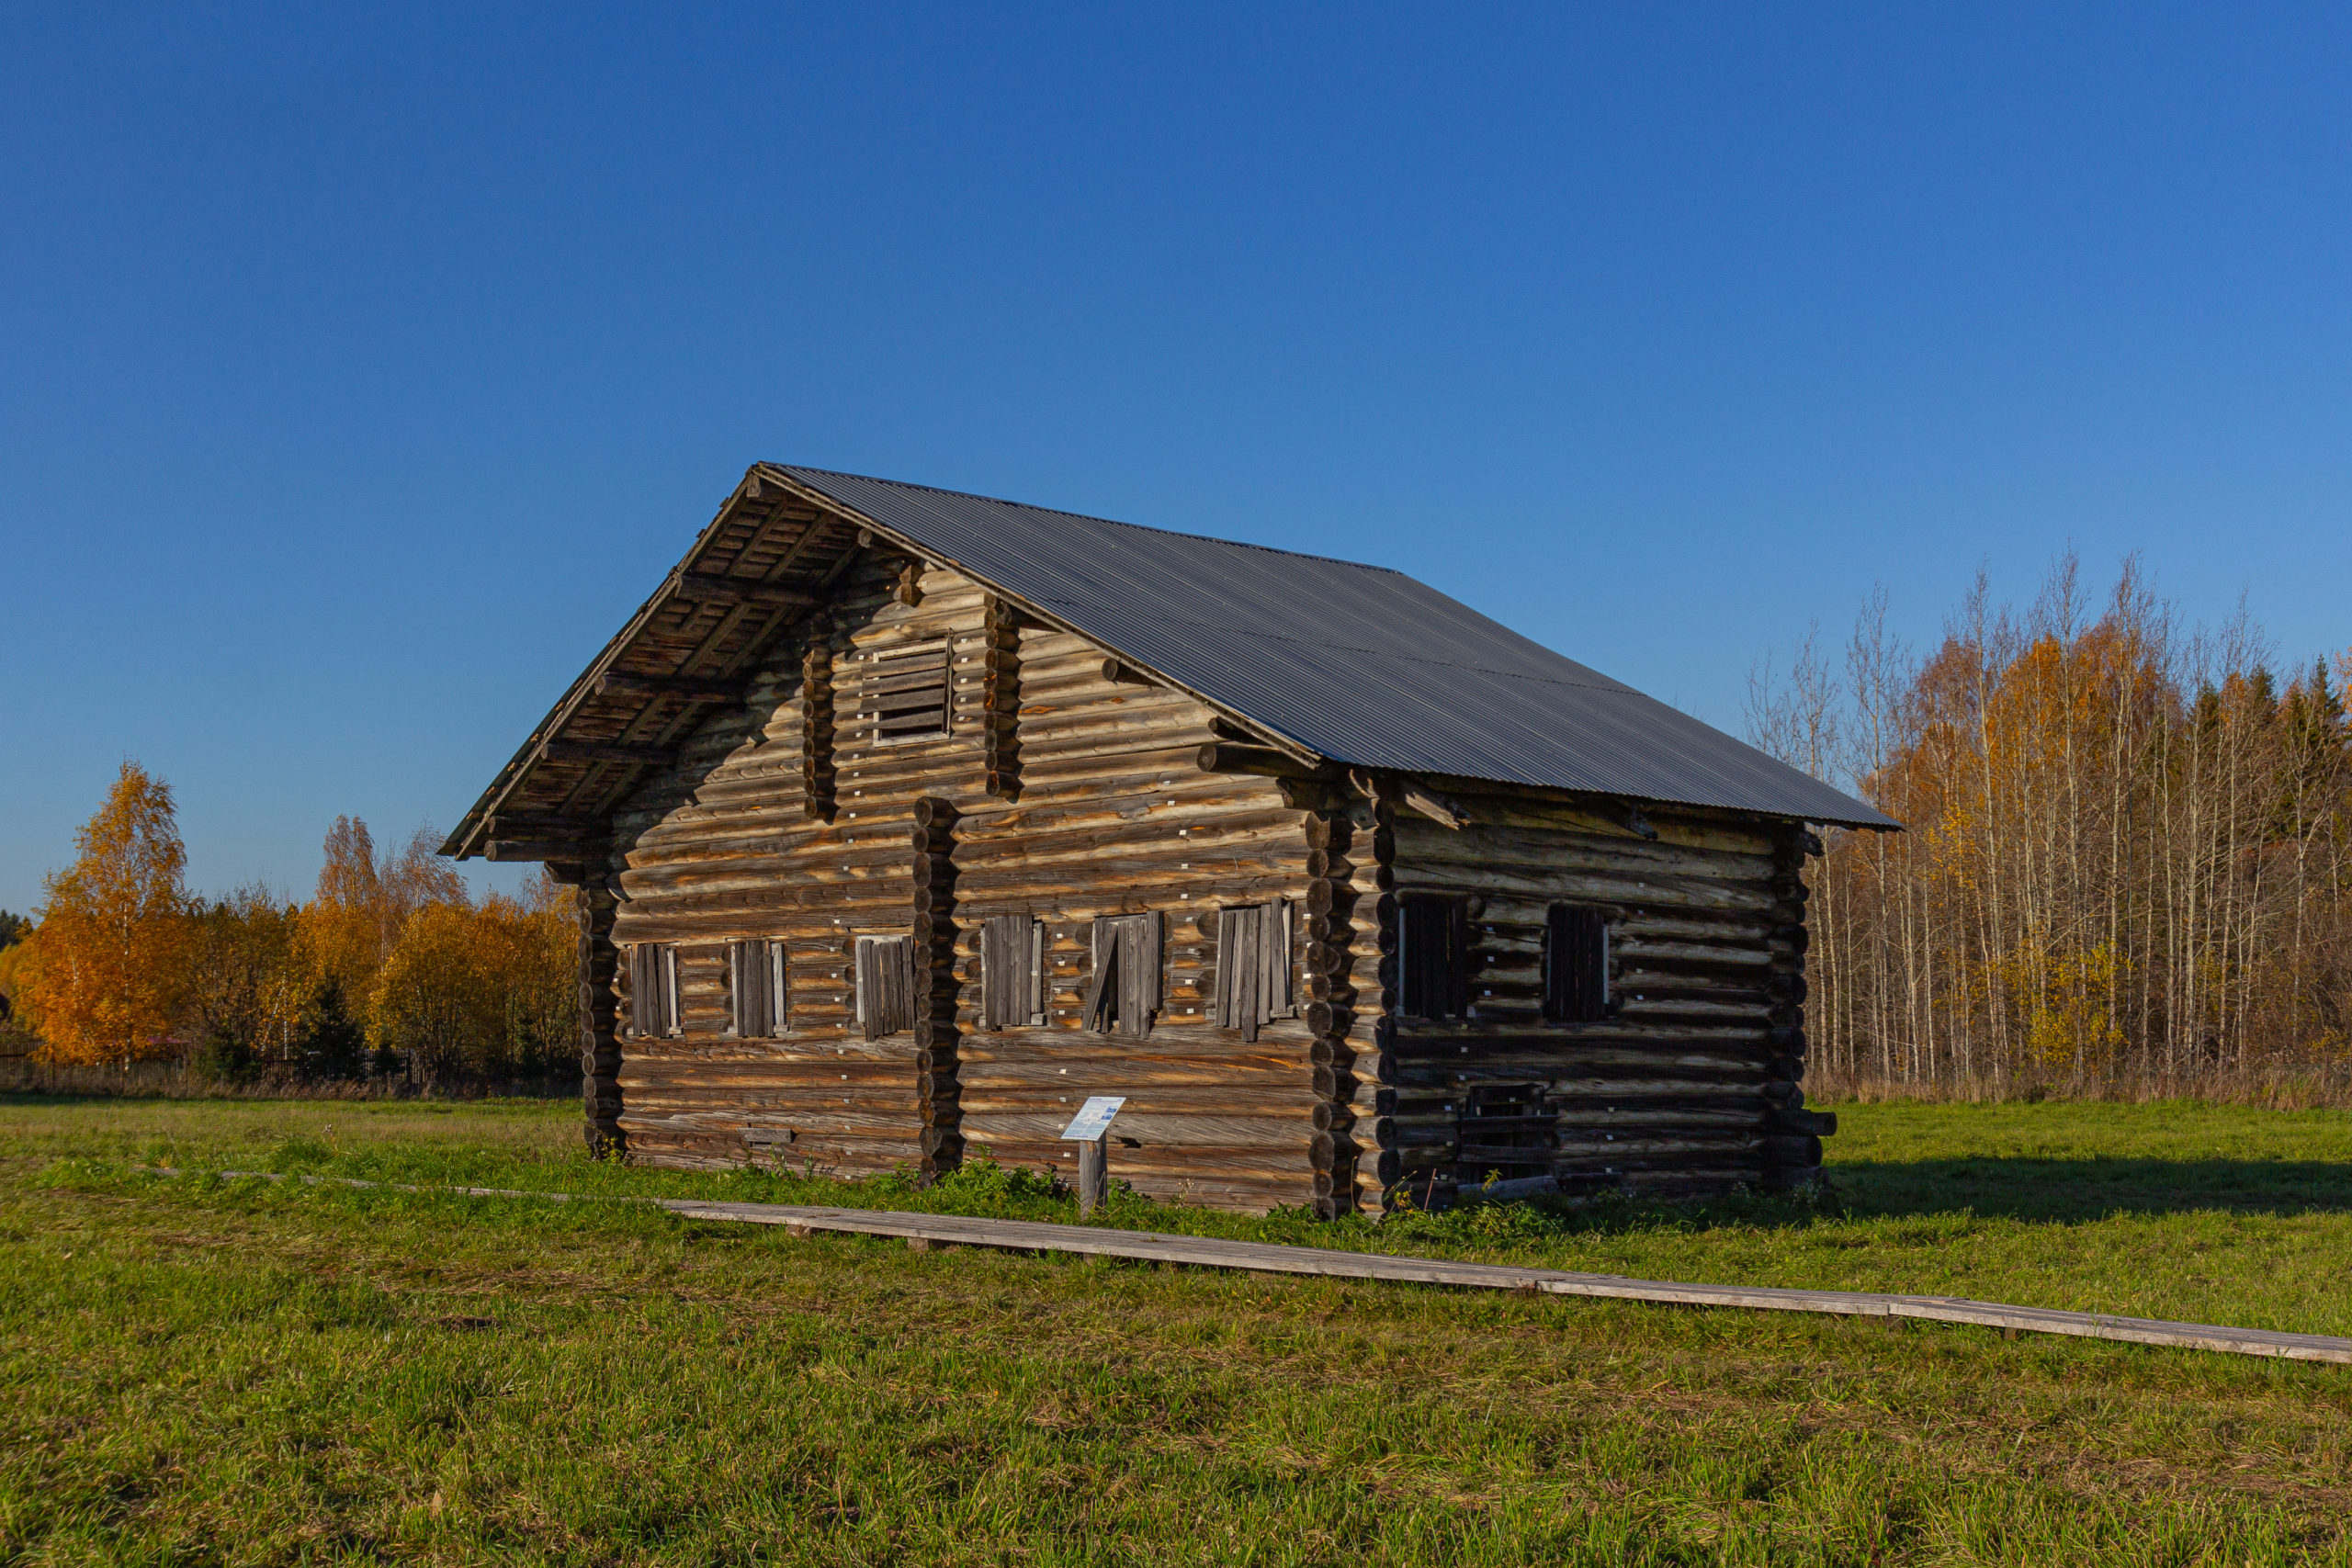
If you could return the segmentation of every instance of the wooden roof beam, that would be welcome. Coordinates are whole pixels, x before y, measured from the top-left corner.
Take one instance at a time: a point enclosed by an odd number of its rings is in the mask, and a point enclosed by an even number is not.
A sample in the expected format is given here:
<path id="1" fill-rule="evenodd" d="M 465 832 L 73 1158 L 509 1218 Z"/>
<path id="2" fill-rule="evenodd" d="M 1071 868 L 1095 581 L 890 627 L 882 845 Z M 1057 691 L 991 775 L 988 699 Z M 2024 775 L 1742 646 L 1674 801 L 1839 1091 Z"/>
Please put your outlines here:
<path id="1" fill-rule="evenodd" d="M 499 812 L 485 819 L 484 836 L 492 839 L 523 839 L 579 840 L 601 839 L 609 835 L 610 825 L 608 820 L 539 812 Z"/>
<path id="2" fill-rule="evenodd" d="M 577 862 L 582 858 L 583 847 L 578 840 L 542 840 L 491 839 L 484 841 L 481 852 L 482 858 L 495 862 Z"/>
<path id="3" fill-rule="evenodd" d="M 724 699 L 741 698 L 748 683 L 741 678 L 732 678 L 639 674 L 608 671 L 598 679 L 598 694 L 667 694 L 695 698 Z"/>
<path id="4" fill-rule="evenodd" d="M 702 603 L 751 604 L 775 608 L 809 608 L 824 603 L 821 596 L 810 591 L 782 584 L 753 581 L 710 573 L 682 571 L 673 578 L 680 596 Z"/>
<path id="5" fill-rule="evenodd" d="M 542 761 L 556 761 L 625 762 L 665 765 L 675 761 L 677 753 L 674 747 L 620 742 L 550 739 L 540 744 L 539 754 Z"/>
<path id="6" fill-rule="evenodd" d="M 1333 783 L 1344 779 L 1346 771 L 1332 763 L 1306 765 L 1285 752 L 1271 747 L 1216 741 L 1202 745 L 1197 755 L 1197 766 L 1205 773 L 1246 773 L 1276 778 L 1310 779 Z"/>

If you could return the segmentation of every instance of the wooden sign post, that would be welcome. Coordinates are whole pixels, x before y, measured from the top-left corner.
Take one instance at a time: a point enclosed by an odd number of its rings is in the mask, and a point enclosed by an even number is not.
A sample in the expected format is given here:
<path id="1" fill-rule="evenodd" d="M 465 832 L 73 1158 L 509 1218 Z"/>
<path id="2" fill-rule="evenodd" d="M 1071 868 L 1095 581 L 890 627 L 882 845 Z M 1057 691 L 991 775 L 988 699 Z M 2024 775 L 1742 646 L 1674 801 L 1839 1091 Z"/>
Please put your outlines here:
<path id="1" fill-rule="evenodd" d="M 1079 1143 L 1078 1191 L 1080 1217 L 1090 1214 L 1097 1205 L 1107 1200 L 1107 1152 L 1109 1126 L 1125 1103 L 1124 1097 L 1090 1096 L 1062 1134 L 1063 1140 Z"/>

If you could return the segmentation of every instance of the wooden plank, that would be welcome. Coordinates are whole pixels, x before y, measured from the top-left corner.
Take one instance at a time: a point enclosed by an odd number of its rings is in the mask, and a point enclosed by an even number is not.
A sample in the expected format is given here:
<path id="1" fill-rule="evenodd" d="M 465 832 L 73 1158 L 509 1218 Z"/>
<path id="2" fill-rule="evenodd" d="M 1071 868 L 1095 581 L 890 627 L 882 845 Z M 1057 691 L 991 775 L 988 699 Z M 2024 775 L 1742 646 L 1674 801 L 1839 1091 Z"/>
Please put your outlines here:
<path id="1" fill-rule="evenodd" d="M 593 1196 L 471 1187 L 425 1187 L 352 1179 L 227 1170 L 215 1173 L 220 1179 L 294 1180 L 432 1194 L 574 1201 L 642 1202 L 687 1218 L 779 1225 L 797 1237 L 822 1231 L 1026 1251 L 1058 1252 L 1244 1270 L 1456 1286 L 1679 1304 L 1917 1319 L 2272 1358 L 2352 1365 L 2352 1338 L 2027 1307 L 1958 1298 L 1682 1282 L 1056 1224 L 967 1216 L 677 1199 Z M 165 1178 L 187 1174 L 172 1168 L 147 1168 Z"/>
<path id="2" fill-rule="evenodd" d="M 663 1199 L 659 1205 L 689 1217 L 798 1225 L 815 1231 L 922 1237 L 964 1245 L 1112 1257 L 1237 1269 L 1484 1288 L 1679 1304 L 1920 1319 L 2239 1354 L 2352 1364 L 2352 1339 L 2018 1306 L 1951 1298 L 1770 1287 L 1690 1283 L 1148 1233 L 984 1218 Z"/>

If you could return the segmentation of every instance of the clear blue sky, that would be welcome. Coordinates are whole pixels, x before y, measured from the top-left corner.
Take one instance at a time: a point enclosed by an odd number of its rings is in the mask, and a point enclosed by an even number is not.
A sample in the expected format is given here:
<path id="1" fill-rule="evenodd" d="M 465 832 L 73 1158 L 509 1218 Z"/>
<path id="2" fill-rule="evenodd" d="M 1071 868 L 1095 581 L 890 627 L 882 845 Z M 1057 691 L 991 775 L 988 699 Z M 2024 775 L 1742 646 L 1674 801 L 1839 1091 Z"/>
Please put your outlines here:
<path id="1" fill-rule="evenodd" d="M 2350 644 L 2352 446 L 2352 13 L 2339 7 L 1950 6 L 645 8 L 128 8 L 17 4 L 0 14 L 0 906 L 24 909 L 126 755 L 173 782 L 200 889 L 257 877 L 306 892 L 332 816 L 358 812 L 386 839 L 459 813 L 757 457 L 864 471 L 1397 566 L 1603 670 L 1734 729 L 1750 661 L 1818 619 L 1837 633 L 1880 580 L 1907 636 L 1928 638 L 1981 562 L 2018 598 L 2070 541 L 2101 578 L 2133 549 L 2191 614 L 2219 619 L 2244 595 L 2290 660 Z"/>

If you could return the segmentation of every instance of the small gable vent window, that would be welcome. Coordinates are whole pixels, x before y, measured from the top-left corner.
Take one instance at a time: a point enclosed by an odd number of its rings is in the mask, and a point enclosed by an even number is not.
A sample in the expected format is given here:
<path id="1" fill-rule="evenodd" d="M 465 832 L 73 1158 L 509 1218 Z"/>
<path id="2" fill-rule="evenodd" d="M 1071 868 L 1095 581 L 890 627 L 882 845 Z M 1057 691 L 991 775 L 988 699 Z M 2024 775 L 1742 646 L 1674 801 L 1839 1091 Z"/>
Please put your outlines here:
<path id="1" fill-rule="evenodd" d="M 982 1026 L 989 1031 L 1045 1024 L 1046 998 L 1043 980 L 1044 923 L 1030 915 L 1011 915 L 986 919 L 979 931 L 982 988 Z"/>
<path id="2" fill-rule="evenodd" d="M 917 988 L 915 966 L 916 945 L 911 937 L 858 936 L 855 948 L 855 1017 L 865 1039 L 872 1041 L 910 1029 L 914 1022 Z"/>
<path id="3" fill-rule="evenodd" d="M 1589 906 L 1553 903 L 1547 911 L 1543 959 L 1544 1016 L 1555 1021 L 1589 1022 L 1603 1019 L 1609 1004 L 1609 929 L 1604 910 Z"/>
<path id="4" fill-rule="evenodd" d="M 944 640 L 876 653 L 870 661 L 861 686 L 861 711 L 873 726 L 874 739 L 883 743 L 941 738 L 950 733 L 951 691 L 947 644 Z"/>
<path id="5" fill-rule="evenodd" d="M 742 1039 L 774 1038 L 787 1026 L 786 943 L 777 940 L 756 939 L 729 942 L 729 960 L 733 1032 Z"/>
<path id="6" fill-rule="evenodd" d="M 1246 1040 L 1255 1041 L 1261 1025 L 1273 1019 L 1296 1016 L 1293 977 L 1294 906 L 1285 899 L 1260 905 L 1220 908 L 1217 913 L 1217 986 L 1216 1021 L 1218 1027 L 1240 1029 Z"/>
<path id="7" fill-rule="evenodd" d="M 678 997 L 676 948 L 668 943 L 636 943 L 629 948 L 630 1030 L 638 1037 L 666 1037 L 682 1033 Z"/>
<path id="8" fill-rule="evenodd" d="M 1159 911 L 1137 915 L 1096 919 L 1091 927 L 1092 975 L 1081 1010 L 1082 1026 L 1101 1032 L 1134 1037 L 1146 1036 L 1162 1002 L 1161 968 L 1164 921 Z"/>
<path id="9" fill-rule="evenodd" d="M 1469 962 L 1466 905 L 1462 897 L 1409 893 L 1400 899 L 1398 966 L 1401 1014 L 1415 1019 L 1443 1020 L 1467 1017 L 1469 1010 Z"/>

